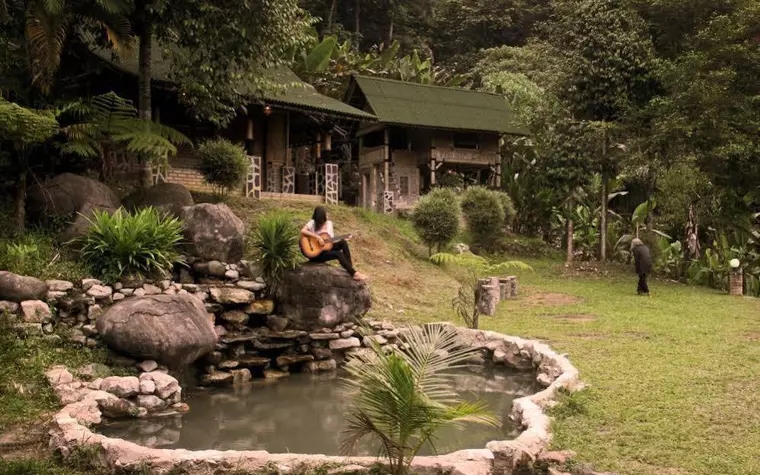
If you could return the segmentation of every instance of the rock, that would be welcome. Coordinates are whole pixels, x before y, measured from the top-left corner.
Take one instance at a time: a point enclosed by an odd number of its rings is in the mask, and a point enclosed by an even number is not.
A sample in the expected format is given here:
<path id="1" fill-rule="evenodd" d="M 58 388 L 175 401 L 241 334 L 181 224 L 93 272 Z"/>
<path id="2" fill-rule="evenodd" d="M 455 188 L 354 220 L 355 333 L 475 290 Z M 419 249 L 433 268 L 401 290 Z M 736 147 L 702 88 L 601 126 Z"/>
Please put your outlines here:
<path id="1" fill-rule="evenodd" d="M 282 283 L 277 288 L 277 299 L 283 314 L 291 318 L 291 326 L 309 331 L 325 327 L 331 328 L 343 323 L 363 316 L 371 307 L 371 296 L 366 283 L 355 281 L 342 269 L 328 265 L 316 264 L 307 264 L 285 274 Z"/>
<path id="2" fill-rule="evenodd" d="M 295 364 L 309 362 L 314 360 L 314 355 L 284 355 L 276 358 L 277 366 L 282 367 L 286 367 Z"/>
<path id="3" fill-rule="evenodd" d="M 158 397 L 154 395 L 138 395 L 137 398 L 137 405 L 146 409 L 150 412 L 154 412 L 159 411 L 163 409 L 167 406 L 167 403 Z"/>
<path id="4" fill-rule="evenodd" d="M 42 324 L 38 323 L 22 323 L 15 327 L 20 334 L 26 337 L 37 336 L 41 336 L 44 334 Z"/>
<path id="5" fill-rule="evenodd" d="M 313 373 L 322 372 L 333 371 L 337 369 L 337 362 L 333 359 L 327 359 L 327 360 L 307 362 L 304 366 L 304 371 Z"/>
<path id="6" fill-rule="evenodd" d="M 178 381 L 173 377 L 160 371 L 155 371 L 148 373 L 144 373 L 140 375 L 140 381 L 152 381 L 155 385 L 155 394 L 160 398 L 165 399 L 181 391 L 181 389 Z"/>
<path id="7" fill-rule="evenodd" d="M 124 300 L 109 308 L 97 321 L 97 328 L 105 343 L 117 351 L 144 360 L 150 359 L 171 367 L 182 367 L 190 364 L 214 349 L 217 341 L 217 337 L 212 324 L 207 317 L 206 310 L 198 299 L 191 296 L 181 296 L 155 295 Z"/>
<path id="8" fill-rule="evenodd" d="M 43 325 L 43 332 L 47 335 L 54 333 L 54 328 L 51 322 L 47 324 Z"/>
<path id="9" fill-rule="evenodd" d="M 113 398 L 103 398 L 97 401 L 98 405 L 104 416 L 114 419 L 132 417 L 137 417 L 139 413 L 138 408 L 132 403 L 126 400 L 114 396 Z"/>
<path id="10" fill-rule="evenodd" d="M 240 366 L 249 368 L 253 367 L 258 368 L 264 368 L 269 366 L 270 362 L 270 358 L 245 354 L 241 356 L 237 360 Z"/>
<path id="11" fill-rule="evenodd" d="M 285 330 L 289 324 L 289 320 L 285 317 L 275 316 L 270 314 L 267 319 L 267 326 L 274 331 L 280 332 Z"/>
<path id="12" fill-rule="evenodd" d="M 72 282 L 61 280 L 49 280 L 45 282 L 47 283 L 49 291 L 60 292 L 67 292 L 73 289 L 74 285 Z"/>
<path id="13" fill-rule="evenodd" d="M 311 351 L 314 356 L 317 360 L 323 360 L 327 359 L 332 358 L 333 354 L 332 350 L 325 348 L 320 348 L 316 347 L 318 348 L 312 348 Z"/>
<path id="14" fill-rule="evenodd" d="M 144 395 L 149 395 L 153 394 L 156 390 L 156 386 L 154 382 L 151 380 L 141 380 L 140 383 L 140 393 Z"/>
<path id="15" fill-rule="evenodd" d="M 193 268 L 196 273 L 200 275 L 222 278 L 225 276 L 227 270 L 225 264 L 215 260 L 207 262 L 198 262 L 194 264 Z"/>
<path id="16" fill-rule="evenodd" d="M 63 239 L 68 240 L 82 236 L 86 233 L 90 226 L 90 220 L 94 212 L 98 210 L 112 212 L 119 208 L 120 204 L 118 197 L 107 185 L 92 179 L 69 173 L 64 173 L 42 183 L 31 187 L 27 196 L 27 210 L 30 219 L 34 221 L 57 219 L 70 219 L 74 217 L 73 221 L 64 233 Z"/>
<path id="17" fill-rule="evenodd" d="M 103 378 L 108 377 L 111 373 L 111 369 L 107 366 L 103 364 L 95 363 L 90 363 L 78 369 L 77 373 L 79 377 L 86 381 L 92 381 Z"/>
<path id="18" fill-rule="evenodd" d="M 116 302 L 120 301 L 126 298 L 126 295 L 120 292 L 117 292 L 112 295 L 112 299 L 115 303 Z"/>
<path id="19" fill-rule="evenodd" d="M 241 311 L 237 310 L 233 310 L 223 313 L 221 316 L 222 320 L 234 326 L 239 327 L 244 327 L 248 322 L 249 318 L 247 314 Z"/>
<path id="20" fill-rule="evenodd" d="M 340 337 L 343 338 L 348 338 L 353 336 L 357 333 L 353 330 L 345 330 L 340 333 Z"/>
<path id="21" fill-rule="evenodd" d="M 205 260 L 216 260 L 224 262 L 238 262 L 243 257 L 244 247 L 244 236 L 245 230 L 244 223 L 224 204 L 210 204 L 206 203 L 183 208 L 181 216 L 184 222 L 184 234 L 188 250 L 191 255 Z"/>
<path id="22" fill-rule="evenodd" d="M 112 287 L 100 285 L 97 284 L 90 287 L 86 292 L 87 295 L 96 299 L 97 300 L 101 300 L 106 299 L 112 296 L 113 292 Z"/>
<path id="23" fill-rule="evenodd" d="M 572 459 L 577 455 L 575 452 L 568 450 L 562 451 L 551 451 L 542 453 L 537 459 L 537 461 L 552 465 L 565 465 L 568 461 Z"/>
<path id="24" fill-rule="evenodd" d="M 101 390 L 102 390 L 115 395 L 119 397 L 126 398 L 136 395 L 140 393 L 140 382 L 138 378 L 133 376 L 131 377 L 123 377 L 113 376 L 111 377 L 104 378 L 101 384 Z"/>
<path id="25" fill-rule="evenodd" d="M 218 337 L 221 338 L 223 337 L 228 333 L 225 327 L 221 325 L 217 325 L 216 327 L 215 325 L 215 332 Z"/>
<path id="26" fill-rule="evenodd" d="M 19 304 L 15 302 L 5 301 L 0 301 L 0 315 L 4 313 L 14 314 L 18 312 L 19 308 Z"/>
<path id="27" fill-rule="evenodd" d="M 238 280 L 240 276 L 238 271 L 232 270 L 227 270 L 224 275 L 225 278 L 229 280 Z"/>
<path id="28" fill-rule="evenodd" d="M 48 302 L 52 302 L 57 300 L 67 295 L 67 293 L 65 292 L 53 291 L 49 291 L 47 294 L 46 299 Z"/>
<path id="29" fill-rule="evenodd" d="M 95 325 L 84 325 L 81 330 L 84 335 L 88 337 L 90 337 L 98 334 L 97 329 Z"/>
<path id="30" fill-rule="evenodd" d="M 331 340 L 329 344 L 329 348 L 334 351 L 337 350 L 344 350 L 352 348 L 356 348 L 361 347 L 361 343 L 359 339 L 355 337 L 335 340 Z"/>
<path id="31" fill-rule="evenodd" d="M 103 285 L 103 284 L 100 280 L 91 278 L 84 278 L 86 279 L 82 279 L 81 284 L 82 289 L 86 292 L 87 291 L 91 288 L 96 285 Z"/>
<path id="32" fill-rule="evenodd" d="M 49 307 L 45 302 L 38 300 L 23 301 L 20 303 L 22 319 L 24 323 L 38 323 L 40 324 L 48 322 L 52 317 L 52 313 Z"/>
<path id="33" fill-rule="evenodd" d="M 239 305 L 248 304 L 254 302 L 255 298 L 254 294 L 252 292 L 238 288 L 212 288 L 209 292 L 212 299 L 219 304 L 228 305 Z"/>
<path id="34" fill-rule="evenodd" d="M 44 374 L 51 386 L 54 388 L 60 385 L 72 383 L 74 379 L 73 375 L 68 371 L 68 369 L 62 366 L 54 366 Z"/>
<path id="35" fill-rule="evenodd" d="M 162 293 L 160 292 L 162 292 L 160 288 L 154 285 L 150 284 L 144 284 L 143 287 L 144 292 L 145 290 L 145 295 L 157 295 Z"/>
<path id="36" fill-rule="evenodd" d="M 201 377 L 200 381 L 201 385 L 206 386 L 225 386 L 234 383 L 234 378 L 233 374 L 225 372 L 212 372 L 214 373 L 205 374 Z"/>
<path id="37" fill-rule="evenodd" d="M 102 307 L 99 305 L 93 305 L 88 307 L 87 316 L 90 321 L 94 321 L 98 319 L 103 313 Z"/>
<path id="38" fill-rule="evenodd" d="M 127 196 L 123 201 L 124 207 L 130 211 L 148 207 L 152 207 L 170 214 L 175 217 L 181 217 L 183 207 L 195 205 L 191 193 L 182 184 L 168 183 L 159 183 L 152 187 L 139 189 Z"/>
<path id="39" fill-rule="evenodd" d="M 239 362 L 235 360 L 227 360 L 220 362 L 218 365 L 220 369 L 227 370 L 234 369 L 238 367 L 239 366 Z"/>
<path id="40" fill-rule="evenodd" d="M 33 277 L 22 276 L 6 271 L 0 271 L 0 300 L 9 301 L 19 303 L 26 301 L 40 300 L 46 298 L 49 289 L 46 283 Z"/>
<path id="41" fill-rule="evenodd" d="M 239 287 L 252 292 L 258 292 L 263 291 L 267 287 L 266 284 L 261 283 L 253 281 L 239 281 L 235 284 Z"/>
<path id="42" fill-rule="evenodd" d="M 247 369 L 240 369 L 236 370 L 232 370 L 231 373 L 233 376 L 233 384 L 241 384 L 249 382 L 253 379 L 251 372 Z"/>
<path id="43" fill-rule="evenodd" d="M 159 365 L 156 361 L 152 360 L 146 360 L 136 365 L 138 369 L 142 372 L 147 372 L 147 373 L 155 371 L 158 367 Z"/>
<path id="44" fill-rule="evenodd" d="M 336 340 L 340 338 L 340 335 L 337 333 L 313 333 L 309 334 L 309 336 L 312 340 L 319 341 L 332 340 Z"/>
<path id="45" fill-rule="evenodd" d="M 267 379 L 273 380 L 280 379 L 286 377 L 290 375 L 288 372 L 271 369 L 268 369 L 264 370 L 264 378 Z"/>
<path id="46" fill-rule="evenodd" d="M 364 337 L 362 341 L 364 346 L 371 347 L 373 343 L 373 342 L 379 345 L 384 345 L 388 343 L 387 339 L 381 336 L 377 335 L 370 335 L 372 336 L 368 336 Z"/>
<path id="47" fill-rule="evenodd" d="M 244 311 L 249 314 L 262 315 L 269 315 L 273 313 L 274 309 L 274 302 L 271 300 L 258 300 L 251 303 L 246 307 Z"/>

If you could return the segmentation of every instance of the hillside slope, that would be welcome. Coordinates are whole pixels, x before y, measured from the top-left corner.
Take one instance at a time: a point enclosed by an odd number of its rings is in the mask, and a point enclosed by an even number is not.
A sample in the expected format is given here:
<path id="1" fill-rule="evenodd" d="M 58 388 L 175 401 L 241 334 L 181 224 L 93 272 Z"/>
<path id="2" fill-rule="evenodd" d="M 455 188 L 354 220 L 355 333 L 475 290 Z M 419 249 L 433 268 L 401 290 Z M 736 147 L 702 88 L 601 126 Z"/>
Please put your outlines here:
<path id="1" fill-rule="evenodd" d="M 409 222 L 351 207 L 339 205 L 328 207 L 328 215 L 335 224 L 337 234 L 354 233 L 354 238 L 351 242 L 351 249 L 356 268 L 370 276 L 370 286 L 373 297 L 373 308 L 369 315 L 374 318 L 391 318 L 398 320 L 412 319 L 416 321 L 452 320 L 454 316 L 450 304 L 458 288 L 457 282 L 441 269 L 427 261 L 427 249 L 420 244 Z M 259 218 L 270 212 L 284 212 L 292 215 L 294 222 L 301 226 L 311 217 L 314 205 L 310 203 L 271 201 L 258 201 L 232 197 L 228 203 L 235 213 L 244 220 L 248 229 L 255 227 Z"/>

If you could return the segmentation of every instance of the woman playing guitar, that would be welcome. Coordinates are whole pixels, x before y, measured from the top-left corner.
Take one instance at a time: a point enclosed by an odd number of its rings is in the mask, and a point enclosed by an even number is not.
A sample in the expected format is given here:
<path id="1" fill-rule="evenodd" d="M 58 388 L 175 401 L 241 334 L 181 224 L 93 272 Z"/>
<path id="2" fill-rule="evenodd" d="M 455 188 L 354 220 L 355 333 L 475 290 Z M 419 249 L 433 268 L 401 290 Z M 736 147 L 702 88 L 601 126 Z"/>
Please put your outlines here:
<path id="1" fill-rule="evenodd" d="M 302 228 L 301 232 L 302 240 L 301 251 L 311 262 L 322 263 L 334 260 L 338 260 L 341 266 L 357 281 L 365 281 L 367 277 L 354 269 L 351 258 L 350 250 L 347 241 L 353 236 L 349 235 L 342 239 L 331 240 L 334 238 L 333 222 L 327 219 L 327 213 L 324 207 L 320 206 L 315 209 L 311 220 Z M 314 243 L 314 247 L 318 249 L 323 249 L 318 254 L 310 256 L 303 247 L 303 241 L 310 241 Z"/>

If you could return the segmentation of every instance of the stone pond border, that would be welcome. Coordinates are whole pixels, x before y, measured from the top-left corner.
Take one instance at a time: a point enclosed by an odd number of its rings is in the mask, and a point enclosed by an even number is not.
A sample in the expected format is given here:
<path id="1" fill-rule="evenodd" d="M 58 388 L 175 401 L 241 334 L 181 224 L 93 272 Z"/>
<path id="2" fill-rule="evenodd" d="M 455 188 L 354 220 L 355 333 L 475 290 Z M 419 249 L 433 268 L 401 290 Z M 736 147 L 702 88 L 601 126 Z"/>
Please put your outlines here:
<path id="1" fill-rule="evenodd" d="M 511 417 L 525 428 L 516 439 L 490 442 L 482 449 L 468 449 L 436 456 L 421 456 L 414 459 L 411 470 L 421 475 L 443 474 L 466 475 L 510 474 L 519 467 L 531 464 L 542 453 L 547 451 L 552 435 L 550 429 L 551 421 L 543 410 L 554 405 L 559 391 L 573 392 L 584 388 L 578 372 L 565 355 L 558 354 L 544 343 L 489 331 L 474 330 L 456 327 L 462 342 L 481 352 L 478 361 L 484 364 L 490 361 L 495 364 L 523 370 L 535 369 L 538 382 L 546 388 L 535 394 L 517 399 L 513 402 Z M 85 387 L 80 400 L 67 405 L 54 415 L 50 429 L 50 447 L 65 457 L 80 448 L 85 448 L 107 466 L 118 469 L 132 469 L 149 468 L 155 472 L 164 474 L 174 469 L 185 469 L 190 473 L 211 473 L 238 470 L 258 471 L 272 466 L 285 473 L 306 466 L 333 466 L 333 473 L 365 472 L 379 461 L 373 457 L 347 457 L 310 454 L 271 454 L 265 451 L 193 451 L 182 449 L 154 449 L 95 433 L 89 428 L 101 421 L 101 400 L 105 397 L 102 391 L 87 391 Z M 48 378 L 60 399 L 71 383 L 70 374 L 57 368 L 48 372 Z"/>

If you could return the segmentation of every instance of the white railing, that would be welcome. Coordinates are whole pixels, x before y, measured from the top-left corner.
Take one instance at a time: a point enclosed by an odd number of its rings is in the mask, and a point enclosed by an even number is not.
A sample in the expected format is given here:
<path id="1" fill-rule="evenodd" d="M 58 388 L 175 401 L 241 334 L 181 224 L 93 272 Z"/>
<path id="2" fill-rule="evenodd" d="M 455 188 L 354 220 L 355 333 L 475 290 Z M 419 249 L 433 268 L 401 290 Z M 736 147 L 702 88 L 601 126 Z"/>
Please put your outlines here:
<path id="1" fill-rule="evenodd" d="M 439 162 L 467 163 L 490 164 L 500 163 L 500 155 L 496 152 L 491 152 L 479 150 L 463 149 L 434 149 L 432 152 L 432 158 Z"/>

